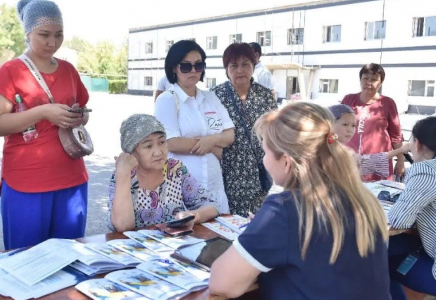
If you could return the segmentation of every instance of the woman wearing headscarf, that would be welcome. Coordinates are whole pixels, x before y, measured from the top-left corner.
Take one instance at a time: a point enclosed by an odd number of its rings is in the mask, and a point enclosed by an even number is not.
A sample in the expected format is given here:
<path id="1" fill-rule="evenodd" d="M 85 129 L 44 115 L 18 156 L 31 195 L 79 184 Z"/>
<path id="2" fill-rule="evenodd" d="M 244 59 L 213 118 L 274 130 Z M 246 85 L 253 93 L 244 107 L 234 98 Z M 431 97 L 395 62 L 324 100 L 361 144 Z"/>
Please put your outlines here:
<path id="1" fill-rule="evenodd" d="M 123 153 L 117 158 L 115 171 L 110 181 L 109 196 L 109 210 L 107 216 L 107 225 L 111 230 L 121 232 L 151 225 L 163 223 L 190 215 L 194 216 L 194 223 L 201 223 L 218 216 L 221 207 L 211 193 L 206 189 L 189 173 L 187 168 L 181 161 L 167 157 L 168 152 L 165 129 L 163 125 L 153 116 L 142 114 L 134 114 L 123 122 L 120 130 L 121 136 L 121 146 Z"/>
<path id="2" fill-rule="evenodd" d="M 83 159 L 71 159 L 63 148 L 58 136 L 59 128 L 72 128 L 88 122 L 88 115 L 69 111 L 73 107 L 83 107 L 87 104 L 89 95 L 74 67 L 69 63 L 53 56 L 63 43 L 63 24 L 61 12 L 55 2 L 44 0 L 21 0 L 16 7 L 26 35 L 27 49 L 25 53 L 34 64 L 51 93 L 56 103 L 51 103 L 47 94 L 22 60 L 15 59 L 4 64 L 0 70 L 0 136 L 6 137 L 3 151 L 1 212 L 3 221 L 3 233 L 5 249 L 16 248 L 35 245 L 49 238 L 79 238 L 84 236 L 87 214 L 88 176 Z M 18 96 L 28 109 L 17 113 Z M 30 127 L 33 131 L 31 138 L 24 135 Z"/>

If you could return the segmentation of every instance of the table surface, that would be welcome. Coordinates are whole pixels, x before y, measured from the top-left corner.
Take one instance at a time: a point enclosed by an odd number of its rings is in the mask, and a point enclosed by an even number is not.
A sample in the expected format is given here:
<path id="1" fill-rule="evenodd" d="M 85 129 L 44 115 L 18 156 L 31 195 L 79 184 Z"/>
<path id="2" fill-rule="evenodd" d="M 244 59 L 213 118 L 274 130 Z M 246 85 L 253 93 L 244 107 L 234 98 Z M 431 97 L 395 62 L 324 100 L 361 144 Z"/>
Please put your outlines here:
<path id="1" fill-rule="evenodd" d="M 48 295 L 37 299 L 39 300 L 85 300 L 91 299 L 79 291 L 73 286 Z M 116 233 L 112 233 L 97 235 L 78 239 L 79 242 L 86 243 L 104 243 L 110 240 L 128 238 L 121 233 Z M 182 298 L 184 300 L 223 300 L 227 298 L 210 294 L 208 288 L 192 293 Z M 216 233 L 201 225 L 195 225 L 193 237 L 208 239 L 218 236 Z M 260 299 L 260 293 L 256 286 L 252 286 L 250 290 L 244 295 L 237 299 Z M 0 295 L 0 300 L 13 299 L 8 297 L 4 297 Z M 102 277 L 105 275 L 95 276 L 98 277 Z"/>

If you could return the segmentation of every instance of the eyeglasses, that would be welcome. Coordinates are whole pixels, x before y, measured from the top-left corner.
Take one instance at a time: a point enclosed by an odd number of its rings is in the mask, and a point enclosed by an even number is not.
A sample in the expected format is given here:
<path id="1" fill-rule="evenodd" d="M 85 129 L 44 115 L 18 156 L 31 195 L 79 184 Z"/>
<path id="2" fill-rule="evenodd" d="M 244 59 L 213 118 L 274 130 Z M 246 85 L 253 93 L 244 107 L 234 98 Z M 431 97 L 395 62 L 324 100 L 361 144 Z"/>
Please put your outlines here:
<path id="1" fill-rule="evenodd" d="M 179 68 L 182 73 L 187 73 L 191 72 L 192 68 L 193 67 L 194 67 L 196 72 L 202 72 L 204 71 L 206 67 L 206 63 L 204 62 L 198 62 L 194 64 L 182 62 L 183 63 L 178 64 L 178 66 Z"/>

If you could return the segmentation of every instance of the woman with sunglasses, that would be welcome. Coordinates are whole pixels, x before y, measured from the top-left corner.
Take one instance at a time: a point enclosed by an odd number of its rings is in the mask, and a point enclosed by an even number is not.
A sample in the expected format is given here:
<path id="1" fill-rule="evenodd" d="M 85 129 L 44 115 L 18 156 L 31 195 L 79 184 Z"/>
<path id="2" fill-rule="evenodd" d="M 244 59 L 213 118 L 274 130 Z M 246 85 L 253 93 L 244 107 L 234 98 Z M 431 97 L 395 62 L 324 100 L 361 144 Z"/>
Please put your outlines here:
<path id="1" fill-rule="evenodd" d="M 235 125 L 235 142 L 230 146 L 224 149 L 222 161 L 223 176 L 231 213 L 246 216 L 250 210 L 253 214 L 260 208 L 268 191 L 261 187 L 260 168 L 264 154 L 260 143 L 252 133 L 252 129 L 257 119 L 265 113 L 273 109 L 277 109 L 277 104 L 271 90 L 253 81 L 253 73 L 256 62 L 255 53 L 248 43 L 234 43 L 227 47 L 223 55 L 223 63 L 229 81 L 216 86 L 213 90 L 226 108 Z"/>
<path id="2" fill-rule="evenodd" d="M 155 116 L 164 125 L 167 136 L 169 157 L 180 160 L 186 165 L 190 172 L 197 181 L 214 195 L 220 205 L 220 213 L 228 213 L 229 209 L 227 197 L 225 193 L 223 179 L 219 160 L 221 159 L 223 149 L 234 142 L 234 125 L 227 111 L 213 92 L 199 90 L 196 85 L 199 81 L 203 81 L 206 65 L 206 55 L 204 51 L 196 42 L 188 40 L 181 40 L 173 45 L 168 52 L 165 62 L 165 71 L 168 81 L 174 86 L 169 90 L 164 92 L 157 98 L 155 108 Z"/>

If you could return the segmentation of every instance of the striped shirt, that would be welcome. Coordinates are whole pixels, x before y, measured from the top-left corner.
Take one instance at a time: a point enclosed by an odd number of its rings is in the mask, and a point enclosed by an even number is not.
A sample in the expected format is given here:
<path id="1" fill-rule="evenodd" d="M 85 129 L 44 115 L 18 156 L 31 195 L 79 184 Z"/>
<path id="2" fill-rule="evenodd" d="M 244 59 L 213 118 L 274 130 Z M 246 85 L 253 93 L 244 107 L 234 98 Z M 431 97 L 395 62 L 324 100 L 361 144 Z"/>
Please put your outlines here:
<path id="1" fill-rule="evenodd" d="M 431 258 L 436 259 L 436 159 L 419 162 L 415 162 L 408 171 L 405 182 L 405 188 L 396 202 L 392 207 L 388 215 L 389 221 L 392 227 L 396 229 L 405 229 L 410 228 L 416 223 L 425 251 Z M 436 280 L 436 262 L 431 269 Z"/>

